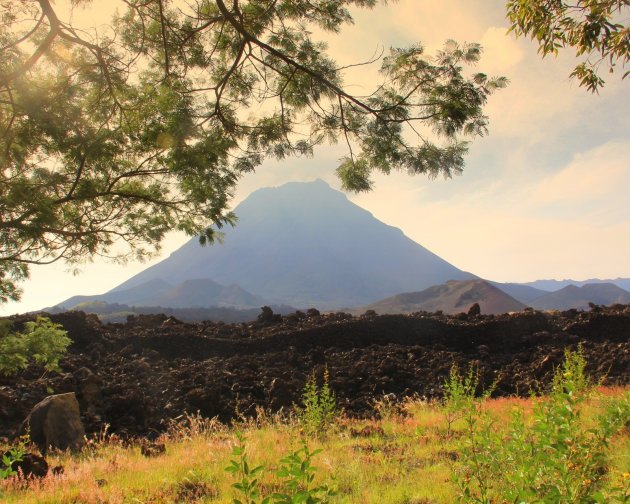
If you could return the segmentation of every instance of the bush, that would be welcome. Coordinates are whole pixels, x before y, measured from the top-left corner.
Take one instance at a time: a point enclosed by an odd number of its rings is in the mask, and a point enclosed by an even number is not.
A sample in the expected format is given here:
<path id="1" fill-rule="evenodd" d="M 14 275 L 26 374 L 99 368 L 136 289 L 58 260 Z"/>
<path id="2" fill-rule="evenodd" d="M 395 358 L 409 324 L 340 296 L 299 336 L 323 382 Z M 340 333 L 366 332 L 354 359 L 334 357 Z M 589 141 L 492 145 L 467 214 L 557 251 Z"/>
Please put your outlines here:
<path id="1" fill-rule="evenodd" d="M 544 398 L 534 399 L 533 422 L 526 423 L 522 409 L 516 409 L 506 430 L 496 429 L 493 421 L 485 411 L 481 400 L 474 399 L 469 388 L 465 389 L 468 395 L 464 416 L 466 428 L 461 439 L 460 462 L 453 475 L 460 492 L 460 502 L 490 503 L 497 497 L 506 502 L 548 503 L 627 502 L 626 497 L 611 494 L 605 495 L 602 490 L 608 473 L 609 441 L 623 427 L 630 417 L 630 398 L 628 393 L 624 398 L 610 401 L 604 413 L 599 416 L 595 426 L 587 426 L 581 417 L 585 401 L 594 395 L 594 388 L 584 373 L 585 361 L 580 349 L 576 352 L 566 351 L 563 365 L 555 372 L 550 393 Z"/>
<path id="2" fill-rule="evenodd" d="M 0 321 L 0 374 L 12 375 L 25 368 L 32 362 L 45 367 L 49 371 L 59 371 L 59 360 L 63 355 L 72 341 L 67 337 L 67 333 L 60 324 L 53 323 L 50 319 L 43 317 L 37 317 L 36 321 L 26 322 L 24 332 L 11 332 L 11 323 L 8 319 Z"/>
<path id="3" fill-rule="evenodd" d="M 335 395 L 329 385 L 329 374 L 327 368 L 324 373 L 323 382 L 322 386 L 318 387 L 314 372 L 305 385 L 302 397 L 302 406 L 296 406 L 296 410 L 300 424 L 305 431 L 309 433 L 321 433 L 327 430 L 331 426 L 338 414 Z"/>

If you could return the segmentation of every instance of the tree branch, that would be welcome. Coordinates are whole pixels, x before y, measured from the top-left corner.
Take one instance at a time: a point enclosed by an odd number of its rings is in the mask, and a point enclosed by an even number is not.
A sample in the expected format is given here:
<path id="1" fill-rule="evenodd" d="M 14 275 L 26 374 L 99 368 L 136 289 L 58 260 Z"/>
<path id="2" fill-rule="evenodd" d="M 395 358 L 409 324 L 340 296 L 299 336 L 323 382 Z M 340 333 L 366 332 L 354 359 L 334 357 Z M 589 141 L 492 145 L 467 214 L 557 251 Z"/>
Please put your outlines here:
<path id="1" fill-rule="evenodd" d="M 20 77 L 31 69 L 38 61 L 50 48 L 55 39 L 60 33 L 60 22 L 48 0 L 37 0 L 42 8 L 43 15 L 48 18 L 50 25 L 50 31 L 39 46 L 36 49 L 30 57 L 17 68 L 7 74 L 0 76 L 0 87 L 6 87 L 14 80 Z"/>

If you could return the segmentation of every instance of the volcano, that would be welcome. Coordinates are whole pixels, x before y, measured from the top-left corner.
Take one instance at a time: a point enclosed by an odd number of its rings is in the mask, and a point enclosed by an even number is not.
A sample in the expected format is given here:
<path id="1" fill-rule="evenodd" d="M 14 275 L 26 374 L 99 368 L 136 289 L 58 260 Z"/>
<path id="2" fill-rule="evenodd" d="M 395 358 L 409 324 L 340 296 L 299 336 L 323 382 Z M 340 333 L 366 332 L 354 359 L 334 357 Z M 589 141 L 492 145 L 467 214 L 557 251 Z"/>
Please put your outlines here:
<path id="1" fill-rule="evenodd" d="M 235 285 L 267 302 L 302 307 L 315 306 L 325 310 L 364 305 L 403 292 L 418 291 L 447 281 L 472 279 L 476 277 L 455 267 L 409 238 L 399 229 L 381 222 L 370 213 L 349 201 L 345 194 L 335 190 L 321 180 L 305 183 L 292 182 L 278 187 L 257 190 L 234 209 L 239 221 L 234 228 L 224 230 L 223 243 L 202 247 L 195 237 L 165 259 L 134 276 L 105 295 L 110 300 L 125 291 L 127 304 L 133 304 L 128 295 L 135 288 L 158 283 L 175 287 L 187 281 L 205 279 L 224 285 Z"/>

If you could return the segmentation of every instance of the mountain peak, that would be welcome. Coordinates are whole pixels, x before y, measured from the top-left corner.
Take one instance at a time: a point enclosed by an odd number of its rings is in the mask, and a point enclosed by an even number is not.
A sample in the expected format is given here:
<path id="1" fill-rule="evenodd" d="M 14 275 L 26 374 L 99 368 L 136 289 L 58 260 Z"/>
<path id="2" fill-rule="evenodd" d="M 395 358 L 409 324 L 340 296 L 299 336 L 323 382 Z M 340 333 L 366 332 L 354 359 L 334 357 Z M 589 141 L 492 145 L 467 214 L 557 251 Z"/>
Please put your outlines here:
<path id="1" fill-rule="evenodd" d="M 314 209 L 319 207 L 343 205 L 348 202 L 347 196 L 343 193 L 334 189 L 320 178 L 309 182 L 289 182 L 279 186 L 263 188 L 256 190 L 235 208 L 235 213 L 239 216 L 253 206 L 258 208 L 265 207 L 267 213 L 279 208 L 288 210 L 292 208 L 299 209 Z"/>
<path id="2" fill-rule="evenodd" d="M 316 306 L 323 309 L 334 309 L 362 305 L 402 292 L 416 291 L 453 279 L 471 279 L 473 275 L 463 272 L 405 236 L 400 229 L 382 223 L 369 212 L 353 203 L 343 193 L 332 188 L 322 179 L 309 182 L 292 182 L 276 187 L 256 190 L 233 210 L 240 220 L 235 227 L 226 230 L 222 244 L 200 247 L 195 237 L 164 260 L 140 273 L 114 290 L 128 289 L 153 279 L 160 279 L 172 285 L 179 285 L 187 280 L 205 278 L 223 285 L 235 284 L 267 302 L 302 307 Z"/>

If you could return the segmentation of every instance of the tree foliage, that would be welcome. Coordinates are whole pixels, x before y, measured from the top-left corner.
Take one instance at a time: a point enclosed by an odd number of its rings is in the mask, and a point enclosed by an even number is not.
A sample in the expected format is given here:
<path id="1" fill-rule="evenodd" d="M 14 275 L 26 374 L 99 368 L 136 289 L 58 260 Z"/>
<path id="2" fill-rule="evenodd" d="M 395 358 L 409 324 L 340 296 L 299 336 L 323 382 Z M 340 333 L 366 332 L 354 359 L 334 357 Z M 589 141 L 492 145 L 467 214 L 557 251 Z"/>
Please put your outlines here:
<path id="1" fill-rule="evenodd" d="M 576 67 L 570 75 L 579 80 L 581 85 L 592 91 L 597 91 L 605 82 L 601 76 L 602 67 L 613 73 L 619 64 L 623 72 L 630 59 L 630 0 L 578 0 L 571 2 L 560 0 L 508 0 L 507 5 L 508 18 L 512 24 L 511 29 L 518 35 L 528 36 L 539 43 L 539 52 L 544 55 L 557 54 L 561 48 L 570 47 L 574 48 L 576 57 L 583 59 Z M 622 78 L 627 77 L 630 71 L 624 71 Z"/>
<path id="2" fill-rule="evenodd" d="M 67 333 L 60 324 L 53 323 L 49 318 L 39 317 L 34 321 L 26 322 L 23 332 L 12 332 L 10 320 L 0 320 L 0 374 L 11 375 L 25 368 L 32 362 L 44 366 L 47 371 L 57 371 L 60 359 L 72 341 L 67 337 Z"/>
<path id="3" fill-rule="evenodd" d="M 344 88 L 344 71 L 326 52 L 326 45 L 313 33 L 338 32 L 353 20 L 349 8 L 372 8 L 378 0 L 121 0 L 118 13 L 103 29 L 81 29 L 65 19 L 50 0 L 1 0 L 0 56 L 0 301 L 19 298 L 18 282 L 28 276 L 28 266 L 63 260 L 74 264 L 99 255 L 121 260 L 153 254 L 167 231 L 176 230 L 199 236 L 202 243 L 212 240 L 215 229 L 235 221 L 227 206 L 238 178 L 260 165 L 265 158 L 312 154 L 313 147 L 324 142 L 347 144 L 347 153 L 337 171 L 348 190 L 369 190 L 371 172 L 401 169 L 414 173 L 449 176 L 462 170 L 467 144 L 463 137 L 485 134 L 488 125 L 482 109 L 491 93 L 506 84 L 506 80 L 467 70 L 481 57 L 480 45 L 449 42 L 434 56 L 427 55 L 420 44 L 407 48 L 392 48 L 381 62 L 382 81 L 367 95 L 353 95 Z M 73 7 L 92 8 L 91 0 L 72 0 Z"/>

